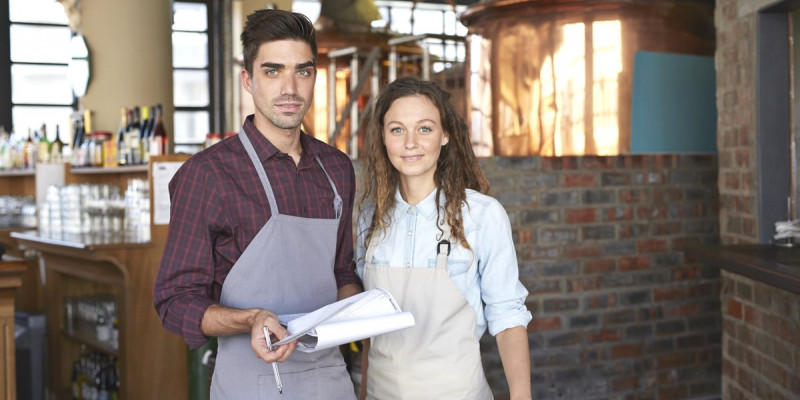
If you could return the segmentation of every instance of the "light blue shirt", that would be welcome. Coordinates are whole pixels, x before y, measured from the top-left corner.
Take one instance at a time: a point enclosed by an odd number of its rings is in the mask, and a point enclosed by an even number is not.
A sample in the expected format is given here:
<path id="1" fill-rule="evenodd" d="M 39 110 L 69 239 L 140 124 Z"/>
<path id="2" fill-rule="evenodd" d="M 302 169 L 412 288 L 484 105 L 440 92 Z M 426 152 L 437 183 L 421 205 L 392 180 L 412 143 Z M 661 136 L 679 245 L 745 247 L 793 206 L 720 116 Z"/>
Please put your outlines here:
<path id="1" fill-rule="evenodd" d="M 519 280 L 518 266 L 509 219 L 503 207 L 496 199 L 472 190 L 467 190 L 466 205 L 462 206 L 463 224 L 467 239 L 472 251 L 451 240 L 451 251 L 448 261 L 449 274 L 457 288 L 462 292 L 477 316 L 476 336 L 479 340 L 486 330 L 493 336 L 506 329 L 517 326 L 526 326 L 532 318 L 524 303 L 528 292 Z M 415 207 L 403 201 L 398 189 L 396 193 L 396 206 L 392 215 L 392 222 L 386 236 L 381 236 L 373 254 L 373 263 L 377 265 L 412 268 L 434 268 L 436 263 L 436 246 L 440 232 L 436 225 L 436 205 L 434 201 L 436 189 Z M 365 234 L 373 211 L 371 207 L 358 217 L 356 256 L 358 275 L 363 278 L 366 251 Z"/>

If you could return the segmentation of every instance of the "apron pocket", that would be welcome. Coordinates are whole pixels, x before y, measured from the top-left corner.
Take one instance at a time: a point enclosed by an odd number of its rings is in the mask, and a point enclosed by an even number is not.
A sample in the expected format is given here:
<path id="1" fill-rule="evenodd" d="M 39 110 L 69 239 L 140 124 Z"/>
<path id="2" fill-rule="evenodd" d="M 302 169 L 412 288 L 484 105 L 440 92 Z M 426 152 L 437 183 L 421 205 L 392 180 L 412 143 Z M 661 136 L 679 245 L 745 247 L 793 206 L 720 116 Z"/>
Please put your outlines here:
<path id="1" fill-rule="evenodd" d="M 344 366 L 338 366 L 324 367 L 306 371 L 290 373 L 280 373 L 283 390 L 283 396 L 280 395 L 273 375 L 258 375 L 259 400 L 283 399 L 288 400 L 355 400 L 355 393 L 352 381 Z"/>

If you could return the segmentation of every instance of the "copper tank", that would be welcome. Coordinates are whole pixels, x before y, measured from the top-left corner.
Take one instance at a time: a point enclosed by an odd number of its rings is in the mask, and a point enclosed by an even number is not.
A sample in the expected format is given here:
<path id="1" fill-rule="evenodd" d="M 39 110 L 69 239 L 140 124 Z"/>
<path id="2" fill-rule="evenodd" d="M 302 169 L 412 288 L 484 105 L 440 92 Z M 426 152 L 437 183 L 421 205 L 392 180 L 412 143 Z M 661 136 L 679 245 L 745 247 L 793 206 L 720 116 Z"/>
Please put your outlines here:
<path id="1" fill-rule="evenodd" d="M 630 152 L 631 108 L 634 55 L 639 51 L 713 56 L 715 49 L 715 32 L 713 16 L 714 1 L 690 1 L 632 0 L 626 1 L 578 0 L 500 0 L 479 3 L 467 9 L 460 18 L 469 30 L 468 47 L 470 66 L 467 73 L 473 143 L 479 155 L 523 156 L 596 155 L 620 154 Z"/>

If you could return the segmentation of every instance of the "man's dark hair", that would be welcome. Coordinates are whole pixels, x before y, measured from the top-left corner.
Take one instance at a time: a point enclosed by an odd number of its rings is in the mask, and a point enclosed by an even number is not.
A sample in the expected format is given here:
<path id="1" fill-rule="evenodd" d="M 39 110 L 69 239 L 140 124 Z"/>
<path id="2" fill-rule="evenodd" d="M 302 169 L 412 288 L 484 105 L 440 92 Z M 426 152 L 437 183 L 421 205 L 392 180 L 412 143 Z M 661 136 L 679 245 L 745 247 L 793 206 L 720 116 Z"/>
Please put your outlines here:
<path id="1" fill-rule="evenodd" d="M 313 61 L 316 66 L 318 52 L 317 47 L 315 29 L 312 22 L 303 14 L 281 10 L 269 9 L 260 9 L 248 15 L 246 23 L 240 38 L 243 46 L 243 60 L 246 71 L 252 76 L 253 70 L 253 62 L 258 53 L 259 48 L 262 43 L 283 40 L 298 40 L 306 42 L 310 46 L 313 57 Z"/>

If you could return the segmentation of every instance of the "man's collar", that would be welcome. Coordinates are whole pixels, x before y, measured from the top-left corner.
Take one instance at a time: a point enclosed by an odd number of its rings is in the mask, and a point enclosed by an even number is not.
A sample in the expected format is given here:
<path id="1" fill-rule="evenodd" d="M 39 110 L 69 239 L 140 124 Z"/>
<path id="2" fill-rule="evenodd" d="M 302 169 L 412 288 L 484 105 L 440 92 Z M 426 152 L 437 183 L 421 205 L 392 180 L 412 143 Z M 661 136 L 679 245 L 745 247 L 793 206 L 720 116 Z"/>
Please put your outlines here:
<path id="1" fill-rule="evenodd" d="M 270 158 L 282 153 L 258 130 L 254 123 L 254 115 L 251 114 L 244 119 L 243 130 L 253 145 L 259 157 L 260 161 L 264 162 Z M 313 158 L 321 153 L 323 143 L 315 140 L 310 136 L 301 131 L 300 134 L 300 140 L 303 156 L 307 155 Z"/>

